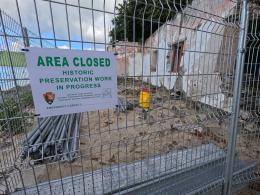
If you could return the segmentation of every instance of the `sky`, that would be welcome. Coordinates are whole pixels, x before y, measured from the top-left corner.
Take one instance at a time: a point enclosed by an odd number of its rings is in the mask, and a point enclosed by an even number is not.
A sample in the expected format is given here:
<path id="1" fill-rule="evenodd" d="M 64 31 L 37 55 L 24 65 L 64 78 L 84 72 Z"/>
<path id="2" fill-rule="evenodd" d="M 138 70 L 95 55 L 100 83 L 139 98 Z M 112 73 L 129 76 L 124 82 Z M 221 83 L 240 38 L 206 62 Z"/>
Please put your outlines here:
<path id="1" fill-rule="evenodd" d="M 114 15 L 114 10 L 115 4 L 121 3 L 124 0 L 51 0 L 52 4 L 47 0 L 18 0 L 18 7 L 20 11 L 22 25 L 34 33 L 39 37 L 39 29 L 42 38 L 54 38 L 53 28 L 50 10 L 52 10 L 54 28 L 56 39 L 61 40 L 56 42 L 59 48 L 68 49 L 69 47 L 69 34 L 72 41 L 72 49 L 80 49 L 83 45 L 75 41 L 81 41 L 80 19 L 82 26 L 82 38 L 84 42 L 93 42 L 95 38 L 95 43 L 104 43 L 102 44 L 96 44 L 96 50 L 103 50 L 105 42 L 109 42 L 108 32 L 113 27 L 111 22 Z M 16 0 L 0 0 L 0 8 L 7 14 L 19 22 L 18 9 L 17 10 Z M 94 45 L 90 43 L 84 43 L 84 49 L 94 49 Z M 37 23 L 36 10 L 38 14 L 39 28 Z M 67 8 L 68 18 L 66 15 L 66 9 L 65 2 L 67 2 Z M 32 41 L 36 46 L 39 40 Z M 50 41 L 50 45 L 54 45 L 54 41 Z M 19 45 L 19 43 L 13 43 Z M 51 5 L 52 9 L 50 9 Z"/>

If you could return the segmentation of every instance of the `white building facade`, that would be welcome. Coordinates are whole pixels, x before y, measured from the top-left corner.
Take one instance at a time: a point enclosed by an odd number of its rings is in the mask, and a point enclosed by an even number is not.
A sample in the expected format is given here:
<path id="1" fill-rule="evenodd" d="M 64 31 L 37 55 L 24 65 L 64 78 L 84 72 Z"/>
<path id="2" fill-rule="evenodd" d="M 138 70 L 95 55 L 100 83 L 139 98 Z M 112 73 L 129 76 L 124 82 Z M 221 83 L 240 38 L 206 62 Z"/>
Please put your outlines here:
<path id="1" fill-rule="evenodd" d="M 228 111 L 230 110 L 232 97 L 225 90 L 229 88 L 226 81 L 229 79 L 232 85 L 233 73 L 235 63 L 239 30 L 238 25 L 234 25 L 235 18 L 235 14 L 237 10 L 236 3 L 229 0 L 193 0 L 193 3 L 184 9 L 182 13 L 177 14 L 175 18 L 161 26 L 154 34 L 145 41 L 143 52 L 137 52 L 129 56 L 128 63 L 129 63 L 127 74 L 130 76 L 140 76 L 144 81 L 149 82 L 153 85 L 167 88 L 168 90 L 181 91 L 188 97 L 195 101 L 199 101 L 206 104 Z M 203 8 L 204 11 L 198 11 Z"/>

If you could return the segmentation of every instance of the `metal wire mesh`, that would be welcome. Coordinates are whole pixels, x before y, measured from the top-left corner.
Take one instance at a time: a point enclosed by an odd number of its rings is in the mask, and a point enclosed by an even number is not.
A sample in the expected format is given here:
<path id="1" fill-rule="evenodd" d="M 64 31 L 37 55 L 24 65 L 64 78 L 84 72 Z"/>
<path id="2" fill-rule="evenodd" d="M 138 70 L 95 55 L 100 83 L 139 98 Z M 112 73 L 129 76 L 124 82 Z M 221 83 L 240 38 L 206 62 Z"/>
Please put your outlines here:
<path id="1" fill-rule="evenodd" d="M 0 77 L 1 81 L 0 130 L 1 143 L 0 148 L 1 171 L 0 176 L 0 192 L 19 194 L 150 194 L 221 194 L 225 183 L 226 159 L 230 140 L 231 120 L 235 115 L 232 110 L 236 96 L 234 86 L 238 66 L 237 57 L 241 49 L 239 45 L 239 35 L 242 29 L 240 22 L 243 8 L 241 2 L 222 0 L 165 1 L 131 0 L 127 1 L 111 0 L 94 1 L 66 0 L 33 0 L 29 1 L 11 0 L 9 4 L 4 4 L 0 14 Z M 118 87 L 118 108 L 82 113 L 79 117 L 65 116 L 38 119 L 34 114 L 34 109 L 24 53 L 21 49 L 28 46 L 35 47 L 86 50 L 105 50 L 115 53 L 117 61 Z M 236 153 L 232 167 L 232 191 L 239 191 L 251 181 L 257 181 L 259 173 L 257 167 L 259 158 L 258 139 L 260 102 L 258 88 L 259 81 L 258 42 L 258 5 L 250 3 L 248 15 L 249 18 L 244 70 L 241 94 L 241 100 L 236 147 L 232 148 Z M 150 108 L 144 110 L 138 103 L 140 92 L 144 88 L 149 90 L 152 98 Z M 53 136 L 62 128 L 68 136 L 64 138 Z M 38 129 L 37 144 L 28 141 Z M 65 150 L 62 145 L 75 144 L 75 150 Z M 79 130 L 72 131 L 72 126 Z M 68 155 L 72 158 L 62 158 Z"/>
<path id="2" fill-rule="evenodd" d="M 236 149 L 239 155 L 246 160 L 250 159 L 254 159 L 257 163 L 257 167 L 255 171 L 250 174 L 241 175 L 239 179 L 242 182 L 246 180 L 251 181 L 249 187 L 241 193 L 255 194 L 259 193 L 258 185 L 259 181 L 259 170 L 258 166 L 259 160 L 259 151 L 258 153 L 259 138 L 258 140 L 259 134 L 258 130 L 259 128 L 259 64 L 258 55 L 259 43 L 259 39 L 258 30 L 259 26 L 258 22 L 259 12 L 259 6 L 256 1 L 256 3 L 252 3 L 249 7 L 249 19 L 247 38 L 246 53 L 245 60 L 244 75 L 242 81 L 241 102 L 241 106 L 239 126 L 239 132 L 237 136 L 237 142 Z"/>

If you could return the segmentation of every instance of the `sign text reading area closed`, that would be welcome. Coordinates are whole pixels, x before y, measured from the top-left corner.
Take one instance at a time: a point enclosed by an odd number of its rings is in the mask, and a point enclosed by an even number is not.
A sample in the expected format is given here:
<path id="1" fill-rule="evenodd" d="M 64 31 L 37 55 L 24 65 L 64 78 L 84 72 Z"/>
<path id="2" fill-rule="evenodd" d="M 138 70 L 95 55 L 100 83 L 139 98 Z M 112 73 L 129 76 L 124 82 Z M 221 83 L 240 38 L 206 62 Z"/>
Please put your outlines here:
<path id="1" fill-rule="evenodd" d="M 89 111 L 101 109 L 112 108 L 117 104 L 117 85 L 116 64 L 114 55 L 112 53 L 99 51 L 81 51 L 57 49 L 33 48 L 29 48 L 29 52 L 26 52 L 26 57 L 35 107 L 37 113 L 42 117 Z"/>

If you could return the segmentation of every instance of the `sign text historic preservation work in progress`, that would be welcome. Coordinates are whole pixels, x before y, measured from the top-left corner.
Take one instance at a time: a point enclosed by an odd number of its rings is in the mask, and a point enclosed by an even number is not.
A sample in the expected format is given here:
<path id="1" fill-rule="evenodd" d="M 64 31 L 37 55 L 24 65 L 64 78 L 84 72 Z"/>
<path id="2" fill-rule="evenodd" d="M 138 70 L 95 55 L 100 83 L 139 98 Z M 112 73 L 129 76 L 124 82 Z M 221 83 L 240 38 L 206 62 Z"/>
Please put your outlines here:
<path id="1" fill-rule="evenodd" d="M 117 85 L 116 62 L 113 53 L 102 51 L 88 51 L 70 50 L 58 49 L 36 48 L 29 48 L 29 52 L 26 52 L 26 57 L 36 112 L 41 117 L 83 112 L 109 108 L 113 108 L 117 103 Z"/>

